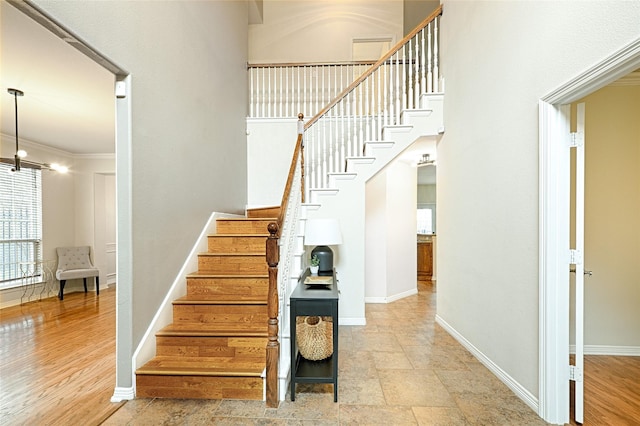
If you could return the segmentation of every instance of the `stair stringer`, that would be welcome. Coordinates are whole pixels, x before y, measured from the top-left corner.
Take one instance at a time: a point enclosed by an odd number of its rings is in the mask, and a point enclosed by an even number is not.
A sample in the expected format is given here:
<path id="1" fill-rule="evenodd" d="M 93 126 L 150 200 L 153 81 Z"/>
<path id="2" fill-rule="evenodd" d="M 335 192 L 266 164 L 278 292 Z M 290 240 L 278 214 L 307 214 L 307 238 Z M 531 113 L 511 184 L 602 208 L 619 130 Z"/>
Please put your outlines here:
<path id="1" fill-rule="evenodd" d="M 290 352 L 291 349 L 290 322 L 289 314 L 290 310 L 290 295 L 298 284 L 298 282 L 306 266 L 306 252 L 304 246 L 304 226 L 307 216 L 307 212 L 318 208 L 317 205 L 300 204 L 297 220 L 295 227 L 295 233 L 292 251 L 292 263 L 286 278 L 286 283 L 283 297 L 278 299 L 283 301 L 284 306 L 280 306 L 278 319 L 279 337 L 279 345 L 278 395 L 279 401 L 284 401 L 290 382 L 291 361 Z M 283 273 L 283 268 L 279 268 L 279 273 Z M 285 244 L 281 239 L 280 244 Z M 279 291 L 283 290 L 279 286 Z"/>
<path id="2" fill-rule="evenodd" d="M 285 305 L 279 317 L 279 341 L 280 345 L 278 381 L 278 395 L 280 402 L 285 400 L 290 381 L 291 359 L 290 355 L 291 345 L 290 320 L 289 315 L 290 309 L 290 295 L 294 290 L 305 267 L 305 258 L 303 225 L 306 218 L 306 208 L 301 205 L 300 216 L 296 225 L 296 233 L 292 267 L 287 278 L 287 284 L 284 297 Z"/>

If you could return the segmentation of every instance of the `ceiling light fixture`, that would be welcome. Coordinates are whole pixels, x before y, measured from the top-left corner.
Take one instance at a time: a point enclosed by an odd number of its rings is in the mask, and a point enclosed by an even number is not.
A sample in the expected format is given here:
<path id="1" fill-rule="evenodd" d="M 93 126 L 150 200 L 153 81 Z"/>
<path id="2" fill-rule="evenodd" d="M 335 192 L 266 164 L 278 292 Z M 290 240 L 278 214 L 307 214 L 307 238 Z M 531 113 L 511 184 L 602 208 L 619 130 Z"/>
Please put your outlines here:
<path id="1" fill-rule="evenodd" d="M 20 90 L 12 88 L 8 88 L 8 92 L 14 96 L 15 114 L 15 139 L 16 151 L 14 157 L 14 167 L 11 171 L 20 171 L 21 159 L 27 156 L 26 151 L 19 149 L 18 124 L 18 109 L 17 96 L 24 96 L 24 92 Z"/>
<path id="2" fill-rule="evenodd" d="M 59 165 L 55 163 L 50 164 L 46 163 L 40 163 L 23 160 L 27 156 L 27 152 L 19 148 L 18 117 L 18 102 L 16 98 L 24 96 L 24 92 L 18 89 L 12 88 L 8 88 L 8 93 L 14 96 L 15 114 L 15 152 L 13 161 L 5 158 L 0 158 L 0 162 L 14 164 L 11 173 L 21 171 L 22 166 L 30 168 L 53 170 L 62 173 L 66 173 L 69 169 L 65 166 Z"/>
<path id="3" fill-rule="evenodd" d="M 423 154 L 421 159 L 418 161 L 417 166 L 418 167 L 433 165 L 435 165 L 435 160 L 431 160 L 430 158 L 430 154 Z"/>

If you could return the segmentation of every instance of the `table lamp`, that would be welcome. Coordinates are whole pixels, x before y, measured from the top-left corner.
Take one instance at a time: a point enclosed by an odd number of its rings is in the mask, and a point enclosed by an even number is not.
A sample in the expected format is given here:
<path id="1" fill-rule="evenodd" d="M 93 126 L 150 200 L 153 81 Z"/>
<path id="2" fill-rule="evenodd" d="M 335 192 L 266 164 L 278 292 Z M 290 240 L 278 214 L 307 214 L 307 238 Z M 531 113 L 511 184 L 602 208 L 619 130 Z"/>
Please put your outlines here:
<path id="1" fill-rule="evenodd" d="M 342 244 L 342 237 L 338 220 L 336 219 L 306 219 L 304 245 L 309 246 L 316 246 L 311 253 L 312 258 L 315 254 L 319 260 L 319 266 L 318 275 L 333 275 L 333 252 L 329 246 Z"/>

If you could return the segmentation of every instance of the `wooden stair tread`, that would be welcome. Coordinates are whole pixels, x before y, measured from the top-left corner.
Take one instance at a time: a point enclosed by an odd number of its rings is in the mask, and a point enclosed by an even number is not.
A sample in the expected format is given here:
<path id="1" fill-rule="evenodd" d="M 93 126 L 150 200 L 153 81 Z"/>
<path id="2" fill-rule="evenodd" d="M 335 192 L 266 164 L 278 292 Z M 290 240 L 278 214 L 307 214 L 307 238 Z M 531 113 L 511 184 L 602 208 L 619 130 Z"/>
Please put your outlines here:
<path id="1" fill-rule="evenodd" d="M 268 274 L 246 274 L 240 275 L 220 274 L 210 273 L 197 271 L 191 273 L 187 275 L 187 278 L 232 278 L 239 279 L 246 278 L 250 279 L 261 278 L 268 278 Z"/>
<path id="2" fill-rule="evenodd" d="M 261 217 L 255 218 L 239 217 L 236 217 L 232 218 L 219 218 L 216 220 L 221 221 L 276 221 L 279 219 L 276 217 L 264 217 L 266 218 Z"/>
<path id="3" fill-rule="evenodd" d="M 187 324 L 173 323 L 156 332 L 156 336 L 179 336 L 192 337 L 196 336 L 205 337 L 268 337 L 267 324 L 265 324 L 263 331 L 250 330 L 239 330 L 235 329 L 231 330 L 227 330 L 216 328 L 215 325 L 201 324 Z"/>
<path id="4" fill-rule="evenodd" d="M 199 253 L 199 256 L 248 256 L 259 257 L 257 256 L 265 257 L 265 253 L 263 252 L 259 253 L 253 252 L 225 252 L 217 253 L 207 252 L 206 252 Z"/>
<path id="5" fill-rule="evenodd" d="M 194 295 L 190 296 L 188 295 L 176 299 L 172 302 L 174 305 L 179 304 L 194 304 L 211 305 L 215 304 L 226 305 L 267 305 L 267 301 L 263 299 L 241 299 L 229 300 L 221 299 L 220 296 L 214 295 L 210 296 L 204 295 Z"/>
<path id="6" fill-rule="evenodd" d="M 177 375 L 200 376 L 222 376 L 245 377 L 260 377 L 264 371 L 265 365 L 265 359 L 262 358 L 250 359 L 245 358 L 241 359 L 230 357 L 188 357 L 166 356 L 157 356 L 135 371 L 137 375 Z"/>
<path id="7" fill-rule="evenodd" d="M 214 234 L 209 234 L 206 236 L 211 237 L 220 237 L 229 238 L 248 237 L 252 237 L 261 238 L 267 236 L 268 238 L 269 234 L 267 233 L 246 233 L 228 234 L 224 234 L 212 233 Z"/>
<path id="8" fill-rule="evenodd" d="M 173 301 L 173 322 L 156 333 L 156 356 L 136 371 L 137 393 L 144 397 L 215 399 L 262 399 L 268 335 L 267 293 L 269 276 L 267 272 L 265 242 L 269 235 L 268 224 L 277 221 L 278 212 L 267 209 L 256 213 L 261 217 L 217 218 L 217 232 L 208 235 L 206 251 L 198 254 L 198 270 L 187 275 L 187 294 Z"/>

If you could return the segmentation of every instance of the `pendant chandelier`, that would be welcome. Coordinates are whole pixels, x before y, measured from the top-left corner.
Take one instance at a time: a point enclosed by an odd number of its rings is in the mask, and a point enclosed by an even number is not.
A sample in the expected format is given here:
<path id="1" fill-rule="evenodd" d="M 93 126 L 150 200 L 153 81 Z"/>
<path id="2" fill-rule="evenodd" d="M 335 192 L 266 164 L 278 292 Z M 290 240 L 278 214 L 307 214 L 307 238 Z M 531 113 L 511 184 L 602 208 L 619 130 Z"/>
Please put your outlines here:
<path id="1" fill-rule="evenodd" d="M 11 170 L 12 173 L 20 171 L 22 167 L 34 168 L 39 169 L 52 170 L 64 173 L 68 171 L 67 167 L 59 165 L 55 163 L 50 164 L 46 163 L 40 163 L 24 160 L 23 159 L 27 156 L 27 152 L 19 148 L 19 141 L 18 110 L 18 97 L 24 96 L 24 92 L 18 89 L 12 88 L 8 88 L 8 93 L 14 96 L 15 116 L 15 152 L 13 161 L 5 158 L 1 158 L 0 161 L 6 163 L 13 163 L 13 166 Z"/>

